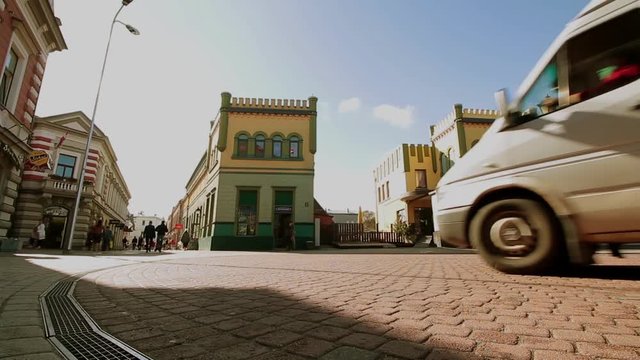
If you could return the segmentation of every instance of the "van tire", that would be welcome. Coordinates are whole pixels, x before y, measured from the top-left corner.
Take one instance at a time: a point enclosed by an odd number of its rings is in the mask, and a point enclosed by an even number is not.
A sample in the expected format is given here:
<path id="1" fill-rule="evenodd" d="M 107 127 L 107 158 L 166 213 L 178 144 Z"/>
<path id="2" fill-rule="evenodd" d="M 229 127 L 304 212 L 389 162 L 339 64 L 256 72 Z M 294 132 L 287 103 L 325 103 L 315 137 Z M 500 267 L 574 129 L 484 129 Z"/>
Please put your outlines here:
<path id="1" fill-rule="evenodd" d="M 553 269 L 564 259 L 564 248 L 561 234 L 555 218 L 542 203 L 528 199 L 516 198 L 498 200 L 485 205 L 475 214 L 471 221 L 469 229 L 469 237 L 472 245 L 489 265 L 500 271 L 515 274 L 530 274 L 543 273 Z"/>

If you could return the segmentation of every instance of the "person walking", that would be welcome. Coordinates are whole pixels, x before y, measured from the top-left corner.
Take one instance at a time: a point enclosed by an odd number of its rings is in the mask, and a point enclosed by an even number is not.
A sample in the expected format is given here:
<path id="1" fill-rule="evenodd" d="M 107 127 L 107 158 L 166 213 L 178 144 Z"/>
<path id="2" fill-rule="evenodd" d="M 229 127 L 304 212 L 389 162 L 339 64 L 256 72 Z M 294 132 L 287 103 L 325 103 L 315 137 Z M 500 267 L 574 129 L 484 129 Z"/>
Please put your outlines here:
<path id="1" fill-rule="evenodd" d="M 155 229 L 155 230 L 157 234 L 156 238 L 157 238 L 156 242 L 156 246 L 154 251 L 159 251 L 161 254 L 162 250 L 163 242 L 165 234 L 169 231 L 166 225 L 164 220 L 162 220 L 160 225 L 158 225 Z"/>
<path id="2" fill-rule="evenodd" d="M 145 247 L 146 253 L 149 253 L 150 251 L 151 244 L 155 237 L 155 228 L 151 220 L 148 225 L 144 228 L 145 243 Z"/>
<path id="3" fill-rule="evenodd" d="M 46 237 L 46 230 L 45 225 L 43 220 L 41 219 L 39 223 L 36 227 L 35 232 L 36 237 L 35 246 L 36 249 L 40 249 L 43 244 Z"/>
<path id="4" fill-rule="evenodd" d="M 102 241 L 102 251 L 108 251 L 110 247 L 111 243 L 113 239 L 113 233 L 111 229 L 109 228 L 105 228 Z"/>
<path id="5" fill-rule="evenodd" d="M 133 238 L 131 243 L 132 247 L 132 250 L 136 250 L 137 248 L 138 240 L 136 236 L 133 237 L 135 238 Z"/>
<path id="6" fill-rule="evenodd" d="M 99 219 L 89 230 L 87 237 L 88 244 L 89 246 L 89 250 L 96 250 L 98 245 L 102 242 L 103 232 L 104 234 L 104 228 L 103 224 L 102 219 Z"/>
<path id="7" fill-rule="evenodd" d="M 188 245 L 190 241 L 190 236 L 188 232 L 186 231 L 182 234 L 181 238 L 181 242 L 183 246 L 183 250 L 185 251 L 188 249 Z"/>

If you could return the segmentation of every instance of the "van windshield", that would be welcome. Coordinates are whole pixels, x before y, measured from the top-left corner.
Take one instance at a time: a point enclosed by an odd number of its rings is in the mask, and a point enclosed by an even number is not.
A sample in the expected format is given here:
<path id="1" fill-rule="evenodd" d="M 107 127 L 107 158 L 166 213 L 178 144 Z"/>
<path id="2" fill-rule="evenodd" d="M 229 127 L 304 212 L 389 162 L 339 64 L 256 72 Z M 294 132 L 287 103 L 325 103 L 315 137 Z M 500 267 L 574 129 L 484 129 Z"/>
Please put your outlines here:
<path id="1" fill-rule="evenodd" d="M 518 111 L 523 115 L 530 117 L 535 117 L 540 116 L 556 109 L 558 102 L 558 85 L 557 66 L 555 61 L 552 61 L 542 72 L 536 81 L 528 92 L 523 98 L 519 106 Z"/>

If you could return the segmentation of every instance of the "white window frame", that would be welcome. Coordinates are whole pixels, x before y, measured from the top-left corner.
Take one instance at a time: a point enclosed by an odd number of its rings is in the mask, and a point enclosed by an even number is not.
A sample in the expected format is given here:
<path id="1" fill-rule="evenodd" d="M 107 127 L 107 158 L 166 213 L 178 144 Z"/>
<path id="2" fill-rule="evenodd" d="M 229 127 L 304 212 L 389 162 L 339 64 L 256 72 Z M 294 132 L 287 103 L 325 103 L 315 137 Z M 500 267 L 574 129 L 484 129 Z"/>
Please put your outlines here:
<path id="1" fill-rule="evenodd" d="M 7 54 L 3 63 L 2 70 L 0 77 L 4 77 L 4 70 L 10 55 L 10 50 L 13 49 L 18 56 L 16 70 L 14 77 L 13 82 L 9 91 L 9 97 L 6 106 L 7 110 L 18 117 L 15 112 L 25 74 L 29 55 L 27 49 L 22 40 L 21 40 L 14 31 L 11 38 L 10 44 L 8 48 Z"/>

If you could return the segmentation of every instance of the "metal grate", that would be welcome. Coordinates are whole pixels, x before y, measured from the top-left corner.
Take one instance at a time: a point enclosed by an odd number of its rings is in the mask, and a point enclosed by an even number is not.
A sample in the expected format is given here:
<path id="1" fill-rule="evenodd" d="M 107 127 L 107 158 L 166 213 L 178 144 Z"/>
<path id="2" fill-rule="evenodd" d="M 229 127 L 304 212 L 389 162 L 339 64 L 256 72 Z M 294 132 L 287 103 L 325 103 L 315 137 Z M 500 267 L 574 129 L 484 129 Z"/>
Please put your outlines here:
<path id="1" fill-rule="evenodd" d="M 72 295 L 75 287 L 75 281 L 60 281 L 47 290 L 41 297 L 41 305 L 46 326 L 48 339 L 68 358 L 73 359 L 149 359 L 149 358 L 122 342 L 102 331 L 99 327 L 74 299 Z"/>

